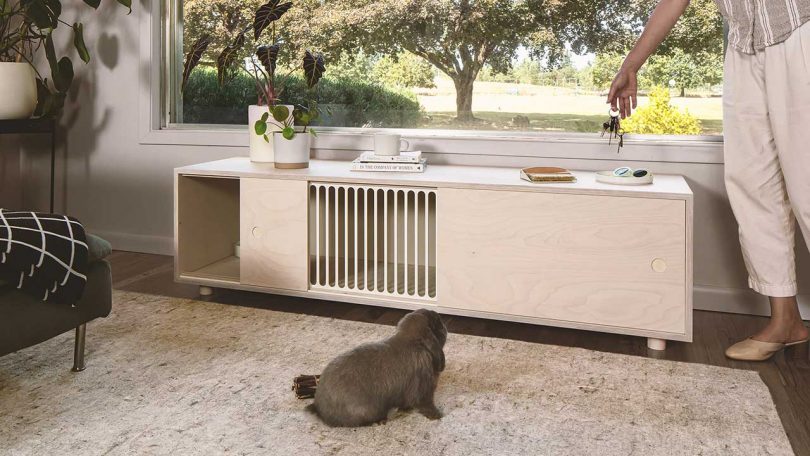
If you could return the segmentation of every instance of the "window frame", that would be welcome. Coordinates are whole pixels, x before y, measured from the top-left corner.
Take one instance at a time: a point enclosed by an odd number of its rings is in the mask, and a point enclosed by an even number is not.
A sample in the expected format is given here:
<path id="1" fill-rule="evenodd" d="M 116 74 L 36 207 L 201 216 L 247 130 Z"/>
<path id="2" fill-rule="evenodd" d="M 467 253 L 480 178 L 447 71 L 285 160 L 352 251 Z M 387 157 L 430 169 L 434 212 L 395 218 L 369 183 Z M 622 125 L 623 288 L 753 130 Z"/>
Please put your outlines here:
<path id="1" fill-rule="evenodd" d="M 360 151 L 372 149 L 372 134 L 382 131 L 397 132 L 408 138 L 414 146 L 426 152 L 466 155 L 505 156 L 535 158 L 586 159 L 690 163 L 722 163 L 723 136 L 719 135 L 635 135 L 625 140 L 625 148 L 619 157 L 598 133 L 548 132 L 527 132 L 483 130 L 398 129 L 337 127 L 321 127 L 312 149 L 327 151 Z M 182 55 L 182 49 L 176 49 L 176 36 L 182 32 L 182 24 L 175 23 L 181 0 L 145 0 L 140 18 L 140 61 L 149 68 L 148 77 L 141 78 L 139 109 L 139 143 L 153 145 L 208 146 L 247 148 L 249 141 L 247 126 L 188 124 L 174 124 L 167 121 L 170 103 L 178 97 L 169 95 L 178 85 L 180 73 L 177 69 L 178 55 Z M 173 73 L 177 81 L 171 81 Z"/>

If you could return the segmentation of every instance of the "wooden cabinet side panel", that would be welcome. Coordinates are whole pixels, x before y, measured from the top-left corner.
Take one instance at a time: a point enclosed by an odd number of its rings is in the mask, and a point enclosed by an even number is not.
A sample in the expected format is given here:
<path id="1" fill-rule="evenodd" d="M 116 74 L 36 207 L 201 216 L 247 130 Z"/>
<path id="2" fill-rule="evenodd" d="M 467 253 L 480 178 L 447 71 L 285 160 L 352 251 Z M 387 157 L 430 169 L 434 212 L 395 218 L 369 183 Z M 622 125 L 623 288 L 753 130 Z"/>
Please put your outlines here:
<path id="1" fill-rule="evenodd" d="M 178 175 L 177 179 L 175 216 L 177 273 L 191 272 L 232 255 L 234 243 L 239 240 L 239 183 L 237 179 L 219 178 L 206 178 Z"/>
<path id="2" fill-rule="evenodd" d="M 307 182 L 284 180 L 243 178 L 241 185 L 241 278 L 242 284 L 274 288 L 304 291 L 308 289 L 308 270 L 307 266 L 308 246 L 308 205 Z"/>
<path id="3" fill-rule="evenodd" d="M 686 201 L 678 200 L 476 190 L 440 189 L 438 214 L 439 304 L 443 307 L 617 327 L 681 334 L 687 334 Z"/>

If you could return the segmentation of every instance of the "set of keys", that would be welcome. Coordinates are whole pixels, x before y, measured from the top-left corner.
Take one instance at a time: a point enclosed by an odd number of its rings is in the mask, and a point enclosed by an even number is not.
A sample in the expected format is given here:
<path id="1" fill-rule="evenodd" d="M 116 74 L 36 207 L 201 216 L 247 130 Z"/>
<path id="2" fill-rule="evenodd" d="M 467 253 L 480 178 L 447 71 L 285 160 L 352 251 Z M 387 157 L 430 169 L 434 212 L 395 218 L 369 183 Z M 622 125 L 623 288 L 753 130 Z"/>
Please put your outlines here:
<path id="1" fill-rule="evenodd" d="M 623 141 L 624 131 L 621 127 L 620 111 L 611 109 L 610 114 L 610 120 L 603 124 L 602 138 L 608 133 L 609 141 L 609 145 L 612 145 L 612 140 L 617 139 L 618 141 L 618 146 L 617 153 L 620 153 L 624 145 Z"/>

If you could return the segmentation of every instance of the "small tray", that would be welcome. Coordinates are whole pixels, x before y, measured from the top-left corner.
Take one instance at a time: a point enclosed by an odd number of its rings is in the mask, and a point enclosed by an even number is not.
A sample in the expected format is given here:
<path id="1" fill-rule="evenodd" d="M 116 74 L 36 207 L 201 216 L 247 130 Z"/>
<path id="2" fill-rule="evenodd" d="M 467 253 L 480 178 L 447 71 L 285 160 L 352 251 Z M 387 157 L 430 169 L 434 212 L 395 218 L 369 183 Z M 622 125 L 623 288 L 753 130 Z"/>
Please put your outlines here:
<path id="1" fill-rule="evenodd" d="M 613 185 L 651 185 L 654 181 L 654 175 L 650 173 L 643 177 L 639 178 L 632 176 L 622 177 L 618 177 L 614 175 L 613 171 L 599 171 L 596 175 L 596 181 L 601 183 Z"/>

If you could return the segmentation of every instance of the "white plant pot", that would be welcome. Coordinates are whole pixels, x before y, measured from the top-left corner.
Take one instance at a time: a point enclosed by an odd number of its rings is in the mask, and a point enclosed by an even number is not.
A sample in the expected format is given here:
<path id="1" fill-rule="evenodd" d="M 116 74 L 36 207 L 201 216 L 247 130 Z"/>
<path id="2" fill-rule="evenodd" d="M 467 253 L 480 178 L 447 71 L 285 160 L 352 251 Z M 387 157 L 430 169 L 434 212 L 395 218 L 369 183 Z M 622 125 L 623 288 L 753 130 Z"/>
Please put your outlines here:
<path id="1" fill-rule="evenodd" d="M 0 120 L 15 119 L 28 119 L 33 115 L 37 102 L 36 74 L 28 63 L 0 62 L 0 101 Z"/>
<path id="2" fill-rule="evenodd" d="M 291 140 L 285 139 L 281 133 L 274 133 L 273 139 L 275 150 L 275 167 L 282 169 L 301 169 L 309 167 L 311 144 L 311 136 L 309 133 L 299 132 Z"/>
<path id="3" fill-rule="evenodd" d="M 273 163 L 275 159 L 273 139 L 273 133 L 282 130 L 277 126 L 268 122 L 268 130 L 267 134 L 269 142 L 265 141 L 264 137 L 255 134 L 254 124 L 266 113 L 269 113 L 269 108 L 266 106 L 250 105 L 249 108 L 249 123 L 248 127 L 250 140 L 250 158 L 252 162 L 267 163 Z M 290 110 L 290 115 L 287 120 L 291 122 L 294 105 L 284 105 Z"/>

